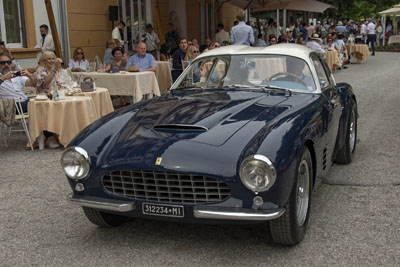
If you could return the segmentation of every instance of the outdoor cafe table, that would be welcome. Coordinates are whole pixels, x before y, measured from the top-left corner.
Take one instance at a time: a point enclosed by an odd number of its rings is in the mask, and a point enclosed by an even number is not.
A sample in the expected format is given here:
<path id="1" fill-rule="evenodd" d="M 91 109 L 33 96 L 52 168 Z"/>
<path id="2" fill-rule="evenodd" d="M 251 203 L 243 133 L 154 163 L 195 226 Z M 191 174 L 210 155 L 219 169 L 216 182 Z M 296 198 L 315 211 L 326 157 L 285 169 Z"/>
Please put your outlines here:
<path id="1" fill-rule="evenodd" d="M 166 94 L 168 90 L 171 86 L 172 85 L 172 81 L 170 65 L 168 61 L 156 61 L 156 73 L 155 73 L 158 83 L 161 94 Z"/>
<path id="2" fill-rule="evenodd" d="M 29 122 L 29 131 L 32 141 L 34 141 L 40 136 L 41 132 L 45 130 L 57 134 L 61 145 L 65 146 L 84 128 L 99 118 L 95 106 L 93 99 L 91 97 L 81 96 L 73 96 L 59 101 L 45 100 L 38 101 L 40 100 L 31 99 L 28 104 Z"/>
<path id="3" fill-rule="evenodd" d="M 129 96 L 133 97 L 133 102 L 137 102 L 141 100 L 146 95 L 153 95 L 160 96 L 160 92 L 158 83 L 154 72 L 135 72 L 113 73 L 87 72 L 73 72 L 74 78 L 79 79 L 81 75 L 84 77 L 90 77 L 94 79 L 96 86 L 101 87 L 108 88 L 110 95 Z"/>
<path id="4" fill-rule="evenodd" d="M 93 99 L 96 110 L 98 115 L 101 117 L 110 113 L 114 111 L 114 110 L 109 92 L 108 92 L 107 88 L 101 88 L 97 87 L 96 90 L 89 92 L 83 92 L 75 93 L 74 96 L 85 96 L 90 97 Z"/>
<path id="5" fill-rule="evenodd" d="M 390 36 L 388 41 L 388 45 L 396 43 L 400 43 L 400 35 L 393 35 L 395 36 Z"/>
<path id="6" fill-rule="evenodd" d="M 332 50 L 327 50 L 326 53 L 326 60 L 327 64 L 331 71 L 334 70 L 341 65 L 338 51 L 334 49 Z"/>
<path id="7" fill-rule="evenodd" d="M 354 55 L 357 59 L 358 64 L 367 58 L 369 54 L 369 50 L 367 45 L 363 44 L 352 44 L 348 45 L 348 51 L 349 55 Z"/>

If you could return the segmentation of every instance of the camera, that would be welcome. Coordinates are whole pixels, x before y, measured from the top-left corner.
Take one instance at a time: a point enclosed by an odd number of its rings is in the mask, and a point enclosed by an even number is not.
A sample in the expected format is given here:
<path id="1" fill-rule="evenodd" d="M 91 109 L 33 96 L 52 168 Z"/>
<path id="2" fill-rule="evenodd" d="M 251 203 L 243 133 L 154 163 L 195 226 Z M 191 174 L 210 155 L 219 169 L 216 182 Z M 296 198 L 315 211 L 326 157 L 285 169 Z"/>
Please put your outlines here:
<path id="1" fill-rule="evenodd" d="M 14 73 L 15 78 L 16 77 L 21 76 L 21 71 L 18 71 Z"/>

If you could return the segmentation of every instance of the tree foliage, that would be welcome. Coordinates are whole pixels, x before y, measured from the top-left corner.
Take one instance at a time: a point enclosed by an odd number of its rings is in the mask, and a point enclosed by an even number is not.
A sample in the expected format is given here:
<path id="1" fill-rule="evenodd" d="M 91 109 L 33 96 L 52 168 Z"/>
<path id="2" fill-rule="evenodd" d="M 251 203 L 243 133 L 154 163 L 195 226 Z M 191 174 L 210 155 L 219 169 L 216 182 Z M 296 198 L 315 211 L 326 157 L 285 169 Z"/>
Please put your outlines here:
<path id="1" fill-rule="evenodd" d="M 400 3 L 400 0 L 319 0 L 335 7 L 325 11 L 324 15 L 330 18 L 338 19 L 342 19 L 349 18 L 356 20 L 365 19 L 369 17 L 378 18 L 380 17 L 379 11 L 380 12 Z"/>

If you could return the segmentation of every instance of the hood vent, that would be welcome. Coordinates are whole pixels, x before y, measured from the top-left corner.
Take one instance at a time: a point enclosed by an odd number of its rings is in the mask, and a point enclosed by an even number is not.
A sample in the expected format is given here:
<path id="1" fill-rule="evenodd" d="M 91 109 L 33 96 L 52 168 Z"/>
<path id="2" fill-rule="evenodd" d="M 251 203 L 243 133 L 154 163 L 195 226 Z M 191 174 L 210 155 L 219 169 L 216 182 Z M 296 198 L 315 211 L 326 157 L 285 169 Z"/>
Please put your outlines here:
<path id="1" fill-rule="evenodd" d="M 160 124 L 154 126 L 153 129 L 157 131 L 169 132 L 173 131 L 174 132 L 205 132 L 209 129 L 203 126 L 197 125 L 175 124 Z"/>

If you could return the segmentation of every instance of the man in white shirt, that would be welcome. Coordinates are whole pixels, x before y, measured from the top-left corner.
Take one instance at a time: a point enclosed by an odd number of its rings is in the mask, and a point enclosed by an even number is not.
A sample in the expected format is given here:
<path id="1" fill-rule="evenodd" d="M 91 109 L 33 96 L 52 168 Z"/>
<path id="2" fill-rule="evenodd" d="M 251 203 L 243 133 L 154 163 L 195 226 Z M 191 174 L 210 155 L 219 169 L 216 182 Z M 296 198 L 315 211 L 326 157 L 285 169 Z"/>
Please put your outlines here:
<path id="1" fill-rule="evenodd" d="M 375 55 L 375 51 L 376 33 L 376 27 L 375 23 L 372 22 L 372 19 L 369 19 L 369 22 L 367 26 L 367 43 L 368 47 L 370 42 L 371 44 L 371 46 L 372 54 L 370 55 L 374 56 Z"/>
<path id="2" fill-rule="evenodd" d="M 362 35 L 362 39 L 364 43 L 365 43 L 367 35 L 367 27 L 365 23 L 364 22 L 360 22 L 362 23 L 361 26 L 360 34 Z"/>
<path id="3" fill-rule="evenodd" d="M 223 44 L 223 42 L 228 43 L 229 41 L 229 33 L 225 31 L 224 30 L 224 25 L 222 24 L 218 24 L 217 28 L 217 32 L 215 36 L 215 41 L 221 44 Z"/>
<path id="4" fill-rule="evenodd" d="M 21 104 L 22 106 L 23 112 L 27 112 L 27 105 L 29 100 L 24 93 L 23 88 L 25 86 L 35 86 L 36 82 L 32 74 L 27 71 L 23 69 L 18 72 L 11 72 L 11 61 L 10 57 L 6 54 L 2 53 L 0 56 L 0 98 L 12 98 L 21 100 Z"/>
<path id="5" fill-rule="evenodd" d="M 123 31 L 126 25 L 125 24 L 123 21 L 120 21 L 118 25 L 113 29 L 112 34 L 112 38 L 110 39 L 115 39 L 119 40 L 119 41 L 122 47 L 124 45 L 126 41 L 124 41 Z"/>
<path id="6" fill-rule="evenodd" d="M 320 41 L 321 41 L 318 34 L 314 34 L 310 37 L 312 38 L 307 42 L 307 47 L 313 50 L 319 54 L 320 56 L 324 56 L 325 54 L 325 50 L 321 48 Z"/>
<path id="7" fill-rule="evenodd" d="M 247 45 L 249 46 L 254 43 L 254 35 L 252 27 L 247 25 L 244 21 L 246 17 L 242 14 L 241 14 L 237 16 L 238 21 L 239 19 L 239 24 L 233 27 L 232 28 L 231 30 L 230 43 L 234 45 Z"/>
<path id="8" fill-rule="evenodd" d="M 41 37 L 40 43 L 36 46 L 42 53 L 46 51 L 48 51 L 55 52 L 55 48 L 53 40 L 52 35 L 48 33 L 49 31 L 48 25 L 44 24 L 40 26 L 40 32 L 42 39 Z"/>

